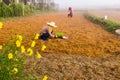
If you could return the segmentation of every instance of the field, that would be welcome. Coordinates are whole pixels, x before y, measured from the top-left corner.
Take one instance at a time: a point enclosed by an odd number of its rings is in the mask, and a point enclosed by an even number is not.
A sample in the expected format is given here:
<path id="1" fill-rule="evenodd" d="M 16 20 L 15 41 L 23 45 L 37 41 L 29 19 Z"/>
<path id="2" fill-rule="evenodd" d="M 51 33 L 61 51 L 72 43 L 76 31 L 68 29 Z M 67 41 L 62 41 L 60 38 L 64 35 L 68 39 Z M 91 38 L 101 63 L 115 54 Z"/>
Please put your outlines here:
<path id="1" fill-rule="evenodd" d="M 90 80 L 88 79 L 97 80 L 119 80 L 120 78 L 120 39 L 118 39 L 116 35 L 110 33 L 101 28 L 100 26 L 93 23 L 84 18 L 83 13 L 81 12 L 75 12 L 73 18 L 67 18 L 67 17 L 66 13 L 59 13 L 47 14 L 39 16 L 32 16 L 32 17 L 15 20 L 11 20 L 3 22 L 4 25 L 2 30 L 0 30 L 0 44 L 6 43 L 11 37 L 15 37 L 18 33 L 19 34 L 23 36 L 23 43 L 21 43 L 27 47 L 30 46 L 31 43 L 34 38 L 35 34 L 39 32 L 43 26 L 45 26 L 47 22 L 54 21 L 58 27 L 54 29 L 54 33 L 59 32 L 63 32 L 68 38 L 67 40 L 61 39 L 50 39 L 44 43 L 47 47 L 44 52 L 41 51 L 41 47 L 43 43 L 43 41 L 41 40 L 37 40 L 37 44 L 36 45 L 35 50 L 40 52 L 43 57 L 40 61 L 36 62 L 36 65 L 33 70 L 34 70 L 34 74 L 36 74 L 38 80 L 41 80 L 41 76 L 48 74 L 48 80 Z M 32 58 L 26 65 L 25 69 L 27 74 L 27 69 L 30 69 L 33 61 Z M 94 15 L 97 12 L 93 12 Z M 110 12 L 109 15 L 111 14 Z M 116 14 L 115 17 L 117 16 Z"/>
<path id="2" fill-rule="evenodd" d="M 114 20 L 118 22 L 120 22 L 120 16 L 119 18 L 120 14 L 120 10 L 92 10 L 88 12 L 96 16 L 100 17 L 104 17 L 106 14 L 108 17 L 108 19 L 110 19 Z"/>

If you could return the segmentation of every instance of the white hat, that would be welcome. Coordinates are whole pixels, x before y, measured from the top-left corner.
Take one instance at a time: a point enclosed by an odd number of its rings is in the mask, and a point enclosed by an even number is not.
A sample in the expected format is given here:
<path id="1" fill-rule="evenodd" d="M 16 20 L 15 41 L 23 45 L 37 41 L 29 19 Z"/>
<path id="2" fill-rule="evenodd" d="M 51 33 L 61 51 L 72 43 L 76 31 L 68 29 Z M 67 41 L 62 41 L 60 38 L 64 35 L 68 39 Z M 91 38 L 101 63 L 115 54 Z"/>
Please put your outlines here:
<path id="1" fill-rule="evenodd" d="M 57 27 L 55 24 L 55 22 L 48 22 L 47 25 L 49 25 L 53 27 Z"/>

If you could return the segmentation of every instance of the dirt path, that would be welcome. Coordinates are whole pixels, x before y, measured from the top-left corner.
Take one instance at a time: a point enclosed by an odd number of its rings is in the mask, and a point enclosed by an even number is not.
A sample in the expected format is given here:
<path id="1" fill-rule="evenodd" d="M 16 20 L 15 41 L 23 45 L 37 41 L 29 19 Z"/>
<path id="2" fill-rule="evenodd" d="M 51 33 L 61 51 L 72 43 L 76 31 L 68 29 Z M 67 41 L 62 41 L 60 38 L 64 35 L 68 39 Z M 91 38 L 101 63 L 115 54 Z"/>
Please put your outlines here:
<path id="1" fill-rule="evenodd" d="M 55 13 L 57 14 L 52 14 L 27 18 L 25 19 L 10 21 L 4 22 L 4 27 L 2 31 L 0 31 L 0 42 L 2 43 L 7 41 L 11 33 L 14 37 L 15 35 L 13 34 L 21 34 L 24 36 L 24 40 L 23 44 L 27 47 L 28 47 L 33 39 L 33 37 L 36 32 L 38 33 L 41 28 L 49 21 L 55 21 L 58 26 L 59 27 L 54 30 L 54 32 L 64 32 L 67 37 L 68 35 L 68 40 L 56 39 L 52 39 L 48 40 L 45 44 L 47 47 L 45 51 L 46 52 L 41 52 L 40 49 L 42 43 L 41 40 L 37 40 L 36 50 L 40 51 L 43 57 L 40 61 L 38 61 L 33 70 L 33 74 L 34 73 L 38 76 L 38 80 L 41 80 L 41 77 L 46 74 L 49 77 L 48 80 L 119 80 L 120 78 L 120 54 L 119 56 L 120 50 L 120 40 L 114 35 L 104 30 L 98 25 L 94 24 L 89 21 L 85 19 L 82 13 L 75 13 L 73 17 L 74 18 L 67 18 L 66 13 Z M 32 64 L 33 61 L 31 61 L 26 65 L 26 70 L 29 69 Z M 54 54 L 49 54 L 52 53 Z"/>

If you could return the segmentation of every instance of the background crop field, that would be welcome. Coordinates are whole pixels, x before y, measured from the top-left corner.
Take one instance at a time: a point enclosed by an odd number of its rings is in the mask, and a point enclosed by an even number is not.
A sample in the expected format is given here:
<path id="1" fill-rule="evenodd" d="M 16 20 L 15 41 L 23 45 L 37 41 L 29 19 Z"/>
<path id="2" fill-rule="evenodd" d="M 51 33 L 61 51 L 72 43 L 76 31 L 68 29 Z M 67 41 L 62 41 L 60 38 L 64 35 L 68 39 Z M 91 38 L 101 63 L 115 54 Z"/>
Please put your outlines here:
<path id="1" fill-rule="evenodd" d="M 31 40 L 34 38 L 35 34 L 35 33 L 39 33 L 40 29 L 44 26 L 45 26 L 47 22 L 54 21 L 58 27 L 54 29 L 54 33 L 59 32 L 63 32 L 68 38 L 67 40 L 59 39 L 49 39 L 45 44 L 47 47 L 45 51 L 47 53 L 55 53 L 60 52 L 70 54 L 80 54 L 91 55 L 95 55 L 109 53 L 116 53 L 120 52 L 120 40 L 114 35 L 104 30 L 98 25 L 92 23 L 84 18 L 84 16 L 79 12 L 75 12 L 73 18 L 67 18 L 67 14 L 65 13 L 60 13 L 48 14 L 41 16 L 36 16 L 23 19 L 22 19 L 7 21 L 4 22 L 4 26 L 2 30 L 0 32 L 0 43 L 7 42 L 8 40 L 12 35 L 13 38 L 16 34 L 20 34 L 23 35 L 23 43 L 26 47 L 30 45 L 31 43 L 30 39 Z M 40 51 L 42 43 L 42 41 L 41 40 L 37 40 L 36 50 Z"/>

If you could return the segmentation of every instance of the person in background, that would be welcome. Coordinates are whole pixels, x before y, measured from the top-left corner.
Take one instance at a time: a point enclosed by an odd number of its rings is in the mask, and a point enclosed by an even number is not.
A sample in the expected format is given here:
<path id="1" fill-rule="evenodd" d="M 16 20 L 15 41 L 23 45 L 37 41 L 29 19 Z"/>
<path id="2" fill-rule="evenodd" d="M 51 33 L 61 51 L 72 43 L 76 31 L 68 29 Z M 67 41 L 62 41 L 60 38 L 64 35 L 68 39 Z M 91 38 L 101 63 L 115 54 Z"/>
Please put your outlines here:
<path id="1" fill-rule="evenodd" d="M 57 27 L 55 23 L 56 22 L 48 22 L 46 26 L 42 28 L 42 29 L 39 34 L 40 34 L 39 39 L 42 39 L 44 41 L 48 40 L 48 38 L 56 38 L 56 36 L 52 34 L 53 32 L 53 28 Z"/>
<path id="2" fill-rule="evenodd" d="M 68 17 L 73 17 L 73 14 L 72 7 L 69 7 L 68 10 Z"/>

